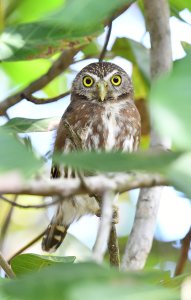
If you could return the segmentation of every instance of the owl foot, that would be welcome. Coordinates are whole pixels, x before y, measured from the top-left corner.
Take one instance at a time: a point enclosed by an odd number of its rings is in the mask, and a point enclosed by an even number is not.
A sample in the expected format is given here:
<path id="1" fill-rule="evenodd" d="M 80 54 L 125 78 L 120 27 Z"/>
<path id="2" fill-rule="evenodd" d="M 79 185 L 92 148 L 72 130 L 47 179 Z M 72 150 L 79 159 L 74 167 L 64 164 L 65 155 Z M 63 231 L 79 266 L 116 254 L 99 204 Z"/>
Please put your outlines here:
<path id="1" fill-rule="evenodd" d="M 119 222 L 119 208 L 117 206 L 113 205 L 113 209 L 112 222 L 114 224 L 118 224 Z M 101 217 L 101 209 L 98 209 L 95 214 L 97 217 Z"/>

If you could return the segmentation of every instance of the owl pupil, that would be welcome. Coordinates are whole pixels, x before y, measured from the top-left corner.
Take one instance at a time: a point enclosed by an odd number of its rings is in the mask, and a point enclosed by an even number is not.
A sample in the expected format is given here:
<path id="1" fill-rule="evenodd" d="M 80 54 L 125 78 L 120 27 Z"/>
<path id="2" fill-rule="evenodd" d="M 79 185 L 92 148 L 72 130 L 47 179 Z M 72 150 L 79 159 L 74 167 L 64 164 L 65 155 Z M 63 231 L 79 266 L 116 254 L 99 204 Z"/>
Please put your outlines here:
<path id="1" fill-rule="evenodd" d="M 86 84 L 89 84 L 87 85 L 91 84 L 91 79 L 87 78 L 89 79 L 86 79 Z"/>
<path id="2" fill-rule="evenodd" d="M 114 83 L 118 83 L 119 79 L 118 81 L 118 78 L 114 77 L 116 78 L 113 79 Z"/>

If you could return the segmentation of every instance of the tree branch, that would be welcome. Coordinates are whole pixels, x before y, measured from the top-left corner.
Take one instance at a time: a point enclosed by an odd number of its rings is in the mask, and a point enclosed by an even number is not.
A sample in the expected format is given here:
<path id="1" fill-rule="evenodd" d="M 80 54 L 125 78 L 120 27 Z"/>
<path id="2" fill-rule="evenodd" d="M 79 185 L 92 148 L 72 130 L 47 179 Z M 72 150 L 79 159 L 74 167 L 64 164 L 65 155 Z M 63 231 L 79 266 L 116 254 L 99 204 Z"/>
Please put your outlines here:
<path id="1" fill-rule="evenodd" d="M 182 244 L 180 254 L 179 260 L 178 260 L 175 272 L 175 276 L 177 276 L 181 274 L 182 274 L 185 264 L 188 258 L 188 253 L 190 248 L 191 236 L 191 227 L 190 229 L 184 238 L 183 237 Z"/>
<path id="2" fill-rule="evenodd" d="M 21 96 L 30 102 L 34 103 L 35 104 L 46 104 L 54 102 L 67 96 L 70 94 L 70 91 L 68 91 L 64 93 L 52 98 L 39 98 L 35 97 L 32 95 L 27 95 L 23 93 Z"/>
<path id="3" fill-rule="evenodd" d="M 5 272 L 8 277 L 10 278 L 14 278 L 15 276 L 15 275 L 11 267 L 7 262 L 3 256 L 1 252 L 0 253 L 0 265 Z"/>
<path id="4" fill-rule="evenodd" d="M 0 231 L 1 232 L 0 239 L 0 249 L 2 250 L 6 234 L 8 230 L 10 223 L 14 208 L 14 204 L 16 203 L 18 196 L 19 195 L 14 195 L 14 199 L 11 202 L 11 206 L 8 211 L 7 216 L 6 214 L 5 220 Z"/>
<path id="5" fill-rule="evenodd" d="M 0 195 L 0 199 L 7 203 L 8 203 L 13 207 L 15 207 L 25 209 L 32 209 L 30 208 L 37 209 L 46 208 L 54 205 L 58 203 L 60 200 L 58 199 L 49 203 L 46 203 L 34 205 L 24 205 L 17 203 L 14 201 L 13 201 L 2 195 Z"/>
<path id="6" fill-rule="evenodd" d="M 109 41 L 111 33 L 112 27 L 112 19 L 110 23 L 108 26 L 108 31 L 106 36 L 104 45 L 99 58 L 99 62 L 102 62 L 105 56 L 107 49 L 107 48 Z"/>
<path id="7" fill-rule="evenodd" d="M 62 179 L 64 178 L 53 179 L 55 180 L 48 179 L 46 180 L 42 179 L 27 181 L 25 181 L 16 173 L 8 175 L 2 176 L 0 178 L 0 194 L 28 195 L 51 196 L 59 196 L 62 198 L 79 194 L 86 194 L 91 192 L 93 194 L 101 194 L 108 190 L 112 190 L 116 193 L 118 192 L 120 193 L 140 187 L 148 187 L 162 185 L 167 185 L 169 184 L 165 178 L 157 174 L 146 174 L 140 173 L 134 174 L 117 174 L 109 177 L 101 175 L 87 177 L 84 179 L 86 184 L 85 184 L 78 178 Z M 39 208 L 42 208 L 41 204 Z"/>
<path id="8" fill-rule="evenodd" d="M 115 224 L 112 224 L 109 238 L 108 245 L 108 250 L 110 258 L 110 265 L 119 268 L 120 266 L 120 261 L 119 248 L 117 236 Z"/>
<path id="9" fill-rule="evenodd" d="M 161 186 L 156 188 L 146 189 L 141 190 L 138 200 L 134 224 L 127 243 L 122 263 L 122 268 L 125 270 L 129 269 L 134 270 L 142 269 L 144 266 L 149 253 L 151 249 L 156 223 L 157 214 L 162 190 Z M 147 24 L 150 33 L 151 45 L 151 77 L 154 80 L 170 70 L 172 62 L 172 56 L 169 21 L 169 11 L 168 2 L 165 0 L 157 1 L 159 0 L 143 0 Z M 159 145 L 165 148 L 168 147 L 166 141 L 161 139 L 152 126 L 151 131 L 151 147 L 159 146 Z"/>

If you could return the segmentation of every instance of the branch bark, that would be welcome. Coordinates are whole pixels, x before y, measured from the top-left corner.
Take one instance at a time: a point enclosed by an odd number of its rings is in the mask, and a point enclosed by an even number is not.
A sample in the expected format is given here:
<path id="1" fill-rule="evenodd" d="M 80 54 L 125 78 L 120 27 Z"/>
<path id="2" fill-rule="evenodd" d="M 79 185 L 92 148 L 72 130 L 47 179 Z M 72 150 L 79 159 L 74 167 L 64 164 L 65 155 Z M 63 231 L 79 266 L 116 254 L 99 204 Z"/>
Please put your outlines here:
<path id="1" fill-rule="evenodd" d="M 162 185 L 168 185 L 167 180 L 163 177 L 157 174 L 145 174 L 141 173 L 133 174 L 117 174 L 112 177 L 108 177 L 103 175 L 91 176 L 85 178 L 85 186 L 80 178 L 62 179 L 41 179 L 35 180 L 25 181 L 20 177 L 18 173 L 6 175 L 0 177 L 0 194 L 28 195 L 51 196 L 59 196 L 63 198 L 74 195 L 83 194 L 101 194 L 108 190 L 112 190 L 116 193 L 122 193 L 129 190 L 141 187 L 148 187 Z M 39 208 L 42 208 L 42 205 L 39 205 Z M 33 208 L 36 208 L 35 204 Z"/>
<path id="2" fill-rule="evenodd" d="M 10 278 L 14 278 L 15 276 L 15 275 L 11 267 L 8 263 L 3 256 L 1 252 L 0 253 L 0 265 L 5 272 L 8 277 Z"/>
<path id="3" fill-rule="evenodd" d="M 122 263 L 122 267 L 125 271 L 126 269 L 135 270 L 142 269 L 144 266 L 148 255 L 151 249 L 156 223 L 157 214 L 162 190 L 161 186 L 156 188 L 146 189 L 141 190 L 138 201 L 134 224 L 130 235 L 128 241 L 125 251 Z M 169 11 L 168 2 L 165 0 L 157 1 L 159 0 L 143 0 L 145 11 L 147 25 L 150 33 L 151 47 L 150 57 L 151 67 L 151 77 L 154 80 L 171 69 L 172 62 L 172 56 L 169 21 Z M 151 133 L 151 147 L 161 146 L 164 148 L 169 147 L 169 141 L 162 140 L 152 126 Z"/>

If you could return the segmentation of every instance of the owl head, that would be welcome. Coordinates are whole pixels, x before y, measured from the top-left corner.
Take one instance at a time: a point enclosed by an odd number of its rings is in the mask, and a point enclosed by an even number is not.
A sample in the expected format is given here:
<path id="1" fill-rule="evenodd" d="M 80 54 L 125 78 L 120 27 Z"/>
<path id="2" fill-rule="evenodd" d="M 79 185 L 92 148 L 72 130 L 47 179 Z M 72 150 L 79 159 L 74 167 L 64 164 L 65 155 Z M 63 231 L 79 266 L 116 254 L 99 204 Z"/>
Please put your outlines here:
<path id="1" fill-rule="evenodd" d="M 124 70 L 120 67 L 112 63 L 106 62 L 99 62 L 97 63 L 92 63 L 88 65 L 79 72 L 73 82 L 72 89 L 72 95 L 76 95 L 81 96 L 79 98 L 94 102 L 98 101 L 101 103 L 105 103 L 109 101 L 122 99 L 128 96 L 132 96 L 133 99 L 133 88 L 132 83 L 130 78 Z"/>

